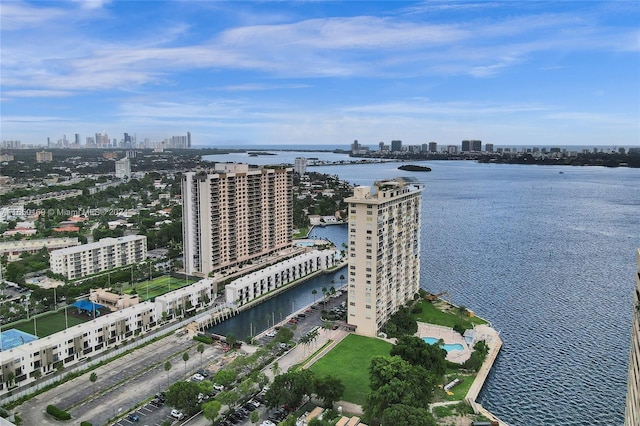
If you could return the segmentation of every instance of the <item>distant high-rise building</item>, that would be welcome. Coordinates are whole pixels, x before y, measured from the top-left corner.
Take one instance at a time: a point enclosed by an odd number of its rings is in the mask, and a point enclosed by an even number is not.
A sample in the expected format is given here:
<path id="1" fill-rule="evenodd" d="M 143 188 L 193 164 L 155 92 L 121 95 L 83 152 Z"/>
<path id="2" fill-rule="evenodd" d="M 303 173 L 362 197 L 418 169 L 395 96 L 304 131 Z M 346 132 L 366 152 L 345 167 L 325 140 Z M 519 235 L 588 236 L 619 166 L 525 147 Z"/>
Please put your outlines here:
<path id="1" fill-rule="evenodd" d="M 398 152 L 402 151 L 402 141 L 400 140 L 392 140 L 391 143 L 391 152 Z"/>
<path id="2" fill-rule="evenodd" d="M 450 154 L 457 154 L 458 152 L 458 147 L 455 145 L 448 145 L 447 148 L 447 153 Z"/>
<path id="3" fill-rule="evenodd" d="M 50 138 L 51 137 L 47 137 L 47 146 L 49 149 L 51 145 Z"/>
<path id="4" fill-rule="evenodd" d="M 482 145 L 480 140 L 463 140 L 462 143 L 461 151 L 464 152 L 479 152 L 482 150 L 481 145 Z"/>
<path id="5" fill-rule="evenodd" d="M 116 178 L 121 179 L 127 179 L 131 177 L 131 173 L 130 160 L 129 158 L 124 158 L 115 162 L 115 172 Z"/>
<path id="6" fill-rule="evenodd" d="M 429 142 L 428 147 L 429 147 L 428 150 L 433 153 L 437 152 L 437 143 L 435 142 Z"/>
<path id="7" fill-rule="evenodd" d="M 50 162 L 52 161 L 52 152 L 44 151 L 40 151 L 42 152 L 36 152 L 36 159 L 37 163 Z"/>
<path id="8" fill-rule="evenodd" d="M 216 164 L 214 172 L 188 172 L 183 175 L 182 186 L 184 267 L 188 275 L 206 276 L 244 262 L 270 254 L 291 246 L 293 223 L 293 168 L 270 169 L 262 168 L 251 168 L 246 164 L 223 164 Z"/>
<path id="9" fill-rule="evenodd" d="M 300 175 L 304 175 L 306 172 L 307 163 L 307 159 L 303 157 L 296 157 L 294 161 L 295 161 L 294 166 L 294 172 Z"/>
<path id="10" fill-rule="evenodd" d="M 625 426 L 635 426 L 640 425 L 640 248 L 638 248 L 636 253 L 637 267 L 635 274 L 635 285 L 633 295 L 631 336 L 627 388 L 625 419 Z"/>
<path id="11" fill-rule="evenodd" d="M 191 133 L 189 132 L 187 132 L 187 148 L 191 148 L 192 144 L 191 146 Z"/>
<path id="12" fill-rule="evenodd" d="M 75 139 L 74 143 L 79 146 L 81 144 L 80 139 L 80 134 L 76 133 L 75 135 Z"/>
<path id="13" fill-rule="evenodd" d="M 374 182 L 374 191 L 368 186 L 359 186 L 354 189 L 353 196 L 344 199 L 349 207 L 348 296 L 348 313 L 347 322 L 357 326 L 356 333 L 368 336 L 375 336 L 392 315 L 418 292 L 420 276 L 420 261 L 421 197 L 422 187 L 401 179 Z"/>
<path id="14" fill-rule="evenodd" d="M 494 151 L 494 144 L 490 143 L 487 143 L 485 146 L 485 151 L 491 153 Z"/>
<path id="15" fill-rule="evenodd" d="M 357 154 L 360 150 L 360 145 L 358 141 L 359 140 L 354 140 L 354 141 L 351 145 L 351 153 L 353 154 Z"/>

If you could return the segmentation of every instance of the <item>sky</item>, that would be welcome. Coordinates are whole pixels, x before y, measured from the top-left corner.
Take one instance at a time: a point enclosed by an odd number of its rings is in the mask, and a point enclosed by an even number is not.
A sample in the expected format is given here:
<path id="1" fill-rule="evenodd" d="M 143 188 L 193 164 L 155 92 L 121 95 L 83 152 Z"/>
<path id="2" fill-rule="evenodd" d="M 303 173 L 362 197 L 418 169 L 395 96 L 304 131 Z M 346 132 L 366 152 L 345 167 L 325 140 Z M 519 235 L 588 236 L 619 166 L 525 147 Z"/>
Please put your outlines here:
<path id="1" fill-rule="evenodd" d="M 100 132 L 121 140 L 125 132 L 154 141 L 191 132 L 193 146 L 232 147 L 259 145 L 349 145 L 355 140 L 372 147 L 398 139 L 408 146 L 435 141 L 440 145 L 459 144 L 464 139 L 477 139 L 500 146 L 640 146 L 640 1 L 426 1 L 422 2 L 384 1 L 117 1 L 81 0 L 64 2 L 3 0 L 0 4 L 0 138 L 38 144 L 80 134 L 81 140 Z"/>

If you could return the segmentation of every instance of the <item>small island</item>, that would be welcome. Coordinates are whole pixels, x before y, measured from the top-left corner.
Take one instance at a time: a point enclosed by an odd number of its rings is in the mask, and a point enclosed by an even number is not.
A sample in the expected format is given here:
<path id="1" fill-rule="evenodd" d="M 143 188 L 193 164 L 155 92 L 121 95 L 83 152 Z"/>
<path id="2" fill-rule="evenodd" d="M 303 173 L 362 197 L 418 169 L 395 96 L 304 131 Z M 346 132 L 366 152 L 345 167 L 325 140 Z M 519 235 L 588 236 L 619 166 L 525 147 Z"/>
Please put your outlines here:
<path id="1" fill-rule="evenodd" d="M 258 156 L 277 155 L 276 153 L 267 152 L 261 151 L 250 151 L 246 153 L 248 154 L 248 155 L 253 157 Z"/>
<path id="2" fill-rule="evenodd" d="M 398 167 L 399 170 L 408 171 L 415 171 L 430 172 L 431 168 L 425 166 L 415 165 L 403 165 Z"/>

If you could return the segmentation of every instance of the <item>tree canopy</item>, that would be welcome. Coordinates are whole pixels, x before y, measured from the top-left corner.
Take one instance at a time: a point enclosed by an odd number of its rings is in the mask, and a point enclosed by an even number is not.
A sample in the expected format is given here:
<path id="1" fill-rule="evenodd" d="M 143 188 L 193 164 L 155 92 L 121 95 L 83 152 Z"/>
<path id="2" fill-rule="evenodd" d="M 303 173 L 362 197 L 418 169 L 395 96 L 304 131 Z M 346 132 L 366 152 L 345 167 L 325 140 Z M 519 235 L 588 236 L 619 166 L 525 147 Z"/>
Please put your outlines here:
<path id="1" fill-rule="evenodd" d="M 344 392 L 345 387 L 341 379 L 330 375 L 322 377 L 315 380 L 314 393 L 318 398 L 323 400 L 325 407 L 332 407 L 334 402 L 340 400 Z"/>
<path id="2" fill-rule="evenodd" d="M 396 404 L 384 410 L 381 425 L 384 426 L 436 426 L 437 423 L 428 409 L 419 407 L 415 407 L 403 404 Z"/>
<path id="3" fill-rule="evenodd" d="M 200 388 L 197 383 L 185 381 L 179 381 L 170 386 L 166 396 L 168 404 L 188 414 L 195 414 L 198 410 L 198 406 L 197 397 L 200 392 Z"/>
<path id="4" fill-rule="evenodd" d="M 420 338 L 415 336 L 401 336 L 391 350 L 392 357 L 396 355 L 415 366 L 421 366 L 438 377 L 440 377 L 446 372 L 446 350 L 436 345 L 432 345 L 428 344 Z"/>
<path id="5" fill-rule="evenodd" d="M 302 371 L 289 372 L 276 376 L 265 395 L 268 407 L 275 407 L 279 405 L 285 405 L 289 407 L 298 407 L 305 396 L 310 396 L 314 390 L 315 376 L 310 370 L 300 370 Z"/>
<path id="6" fill-rule="evenodd" d="M 384 411 L 395 404 L 403 404 L 415 407 L 426 407 L 431 401 L 437 380 L 434 375 L 430 373 L 421 366 L 414 366 L 398 356 L 390 357 L 374 357 L 369 368 L 371 392 L 367 397 L 364 410 L 368 418 L 380 423 Z"/>

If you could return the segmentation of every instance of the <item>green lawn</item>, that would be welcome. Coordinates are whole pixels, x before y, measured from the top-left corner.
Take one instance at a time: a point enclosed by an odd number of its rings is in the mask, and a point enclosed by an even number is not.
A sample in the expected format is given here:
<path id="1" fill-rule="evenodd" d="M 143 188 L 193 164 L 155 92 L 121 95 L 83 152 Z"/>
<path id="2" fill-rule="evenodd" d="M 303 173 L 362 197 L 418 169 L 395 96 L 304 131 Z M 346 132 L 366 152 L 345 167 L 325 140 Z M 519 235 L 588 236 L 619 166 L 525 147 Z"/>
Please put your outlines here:
<path id="1" fill-rule="evenodd" d="M 341 379 L 345 386 L 345 392 L 342 399 L 353 403 L 362 405 L 365 401 L 366 396 L 370 391 L 368 370 L 371 360 L 376 356 L 389 356 L 392 344 L 378 339 L 351 334 L 317 362 L 309 368 L 318 376 L 332 375 Z"/>
<path id="2" fill-rule="evenodd" d="M 451 308 L 451 312 L 444 312 L 440 309 L 435 304 L 428 301 L 421 301 L 422 313 L 418 314 L 412 314 L 412 318 L 420 322 L 452 327 L 462 321 L 462 325 L 467 329 L 473 328 L 473 324 L 486 324 L 487 322 L 477 317 L 460 316 L 455 308 Z M 442 306 L 450 306 L 447 304 L 438 303 Z"/>
<path id="3" fill-rule="evenodd" d="M 187 286 L 197 281 L 193 280 L 188 280 L 175 278 L 165 275 L 166 276 L 157 277 L 149 281 L 133 284 L 142 302 L 177 289 Z M 132 290 L 131 288 L 124 288 L 124 293 L 130 294 Z"/>
<path id="4" fill-rule="evenodd" d="M 36 323 L 35 327 L 37 332 L 34 332 L 34 322 L 33 318 L 21 322 L 14 325 L 11 327 L 37 336 L 41 338 L 48 336 L 65 329 L 65 316 L 64 309 L 55 313 L 50 313 L 36 318 Z M 88 317 L 85 319 L 77 318 L 67 314 L 68 327 L 89 321 L 92 319 Z M 69 313 L 76 308 L 67 308 Z"/>
<path id="5" fill-rule="evenodd" d="M 465 374 L 447 375 L 448 381 L 451 381 L 456 378 L 459 378 L 463 380 L 463 382 L 455 386 L 451 390 L 454 395 L 449 395 L 445 393 L 443 389 L 439 389 L 435 392 L 441 395 L 442 400 L 451 401 L 464 400 L 467 394 L 477 375 L 476 373 L 469 375 Z"/>

